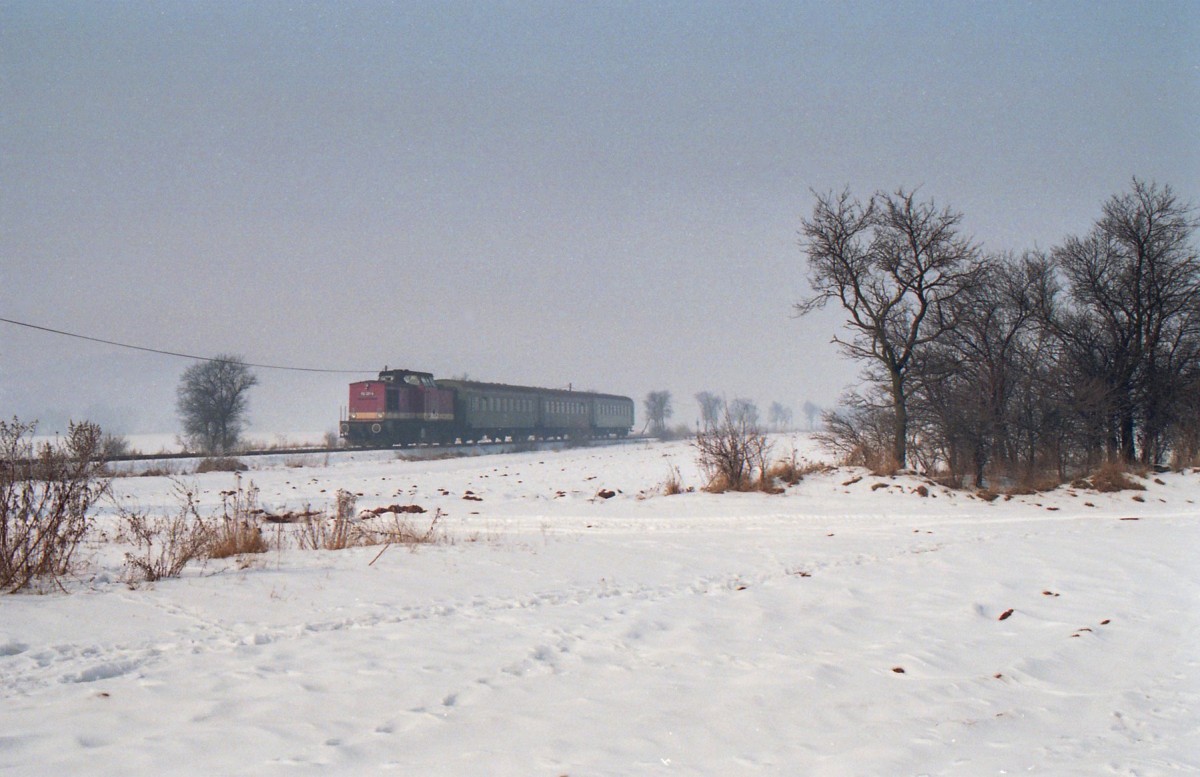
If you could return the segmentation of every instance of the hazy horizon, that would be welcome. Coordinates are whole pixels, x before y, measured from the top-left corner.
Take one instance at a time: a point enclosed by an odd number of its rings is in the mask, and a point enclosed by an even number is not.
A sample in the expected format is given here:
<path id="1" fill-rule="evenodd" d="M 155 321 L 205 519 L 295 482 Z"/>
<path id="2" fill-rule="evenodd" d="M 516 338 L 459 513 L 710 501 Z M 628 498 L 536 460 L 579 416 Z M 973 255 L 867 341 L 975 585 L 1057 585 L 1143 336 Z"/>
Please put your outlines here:
<path id="1" fill-rule="evenodd" d="M 964 230 L 990 252 L 1043 249 L 1088 230 L 1108 196 L 1127 190 L 1133 176 L 1173 186 L 1184 200 L 1200 199 L 1200 3 L 1115 3 L 552 3 L 0 3 L 0 317 L 140 346 L 207 356 L 230 351 L 252 362 L 363 372 L 339 375 L 261 370 L 249 404 L 252 430 L 264 434 L 335 429 L 348 384 L 388 366 L 515 384 L 592 389 L 632 396 L 638 405 L 651 389 L 673 392 L 676 424 L 694 422 L 699 390 L 790 406 L 800 423 L 805 400 L 829 407 L 858 372 L 830 343 L 842 317 L 834 309 L 796 320 L 791 306 L 809 292 L 797 232 L 817 193 L 847 187 L 859 197 L 904 186 L 964 213 Z M 84 417 L 123 433 L 176 432 L 175 388 L 189 361 L 93 343 L 0 323 L 0 415 L 41 419 L 46 433 Z"/>

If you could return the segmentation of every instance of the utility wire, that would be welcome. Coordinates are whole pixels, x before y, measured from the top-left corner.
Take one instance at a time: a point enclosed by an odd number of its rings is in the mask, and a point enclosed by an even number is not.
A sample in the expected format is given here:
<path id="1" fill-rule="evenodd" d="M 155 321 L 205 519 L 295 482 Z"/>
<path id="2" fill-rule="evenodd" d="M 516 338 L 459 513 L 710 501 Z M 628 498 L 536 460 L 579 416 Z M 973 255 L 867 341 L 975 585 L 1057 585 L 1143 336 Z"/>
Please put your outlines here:
<path id="1" fill-rule="evenodd" d="M 4 318 L 0 318 L 0 322 L 50 333 L 128 349 L 200 361 L 217 362 L 228 362 L 228 360 L 157 349 L 108 340 Z M 235 363 L 250 367 L 273 370 L 319 373 L 354 374 L 374 373 L 379 370 L 349 370 L 312 368 L 263 364 L 239 361 Z"/>

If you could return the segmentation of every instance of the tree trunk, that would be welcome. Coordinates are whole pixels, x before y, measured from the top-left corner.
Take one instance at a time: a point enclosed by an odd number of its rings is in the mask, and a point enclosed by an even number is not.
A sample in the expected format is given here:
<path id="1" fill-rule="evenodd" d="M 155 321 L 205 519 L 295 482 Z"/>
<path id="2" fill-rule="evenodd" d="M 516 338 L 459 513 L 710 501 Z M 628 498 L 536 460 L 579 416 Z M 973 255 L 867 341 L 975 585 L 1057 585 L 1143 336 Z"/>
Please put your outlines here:
<path id="1" fill-rule="evenodd" d="M 1123 462 L 1130 464 L 1135 463 L 1135 422 L 1132 408 L 1126 406 L 1121 408 L 1120 427 L 1120 455 Z"/>
<path id="2" fill-rule="evenodd" d="M 906 469 L 906 452 L 908 417 L 903 376 L 899 371 L 894 371 L 891 376 L 894 411 L 893 442 L 893 456 L 896 466 L 900 469 Z"/>

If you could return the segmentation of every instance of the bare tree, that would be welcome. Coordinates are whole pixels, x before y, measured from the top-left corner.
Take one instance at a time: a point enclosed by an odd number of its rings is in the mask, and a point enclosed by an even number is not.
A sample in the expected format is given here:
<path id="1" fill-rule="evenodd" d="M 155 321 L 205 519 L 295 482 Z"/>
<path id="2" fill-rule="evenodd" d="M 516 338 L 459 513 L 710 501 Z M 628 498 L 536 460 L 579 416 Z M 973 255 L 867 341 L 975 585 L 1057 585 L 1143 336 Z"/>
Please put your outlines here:
<path id="1" fill-rule="evenodd" d="M 223 353 L 212 360 L 196 363 L 185 370 L 177 390 L 177 409 L 183 425 L 184 439 L 206 453 L 225 453 L 234 449 L 247 422 L 248 392 L 259 380 L 239 356 Z"/>
<path id="2" fill-rule="evenodd" d="M 647 394 L 644 400 L 644 404 L 651 433 L 660 437 L 665 434 L 667 421 L 673 414 L 670 391 L 652 391 Z"/>
<path id="3" fill-rule="evenodd" d="M 1056 321 L 1058 333 L 1078 364 L 1105 388 L 1112 412 L 1107 446 L 1126 461 L 1158 462 L 1165 452 L 1168 429 L 1181 422 L 1175 413 L 1185 407 L 1183 393 L 1196 374 L 1200 354 L 1200 257 L 1190 237 L 1199 224 L 1193 207 L 1178 200 L 1171 188 L 1134 179 L 1131 192 L 1111 197 L 1103 206 L 1103 215 L 1085 238 L 1070 237 L 1052 255 L 1066 277 L 1070 306 Z"/>
<path id="4" fill-rule="evenodd" d="M 1024 371 L 1049 358 L 1038 336 L 1038 316 L 1046 300 L 1056 291 L 1049 262 L 1041 254 L 1031 253 L 1018 260 L 1008 256 L 994 256 L 987 260 L 989 282 L 966 291 L 958 327 L 927 347 L 912 380 L 924 443 L 937 449 L 933 457 L 948 467 L 954 477 L 970 471 L 976 486 L 983 487 L 986 466 L 997 457 L 1010 464 L 1015 460 L 1013 404 Z"/>
<path id="5" fill-rule="evenodd" d="M 757 405 L 750 399 L 738 397 L 728 403 L 727 412 L 731 416 L 735 423 L 742 424 L 756 429 L 759 425 L 760 415 Z"/>
<path id="6" fill-rule="evenodd" d="M 708 428 L 716 425 L 719 420 L 725 404 L 723 398 L 713 392 L 703 391 L 695 395 L 696 400 L 700 406 L 702 427 Z"/>
<path id="7" fill-rule="evenodd" d="M 836 300 L 847 313 L 846 326 L 852 331 L 849 339 L 834 338 L 846 354 L 876 369 L 872 377 L 885 382 L 890 395 L 893 422 L 891 452 L 897 466 L 903 468 L 907 461 L 909 378 L 919 350 L 956 327 L 961 307 L 955 304 L 964 291 L 974 286 L 981 272 L 977 247 L 958 233 L 962 214 L 935 206 L 933 202 L 916 202 L 914 192 L 877 193 L 864 204 L 854 199 L 847 190 L 838 195 L 818 195 L 811 218 L 802 222 L 803 245 L 808 257 L 810 283 L 816 294 L 795 306 L 801 316 Z"/>
<path id="8" fill-rule="evenodd" d="M 806 418 L 809 431 L 815 430 L 815 423 L 816 419 L 822 412 L 820 407 L 811 401 L 806 400 L 802 408 L 802 411 Z"/>
<path id="9" fill-rule="evenodd" d="M 793 414 L 791 409 L 776 401 L 772 403 L 768 411 L 768 420 L 771 427 L 778 431 L 783 431 L 789 428 L 792 422 Z"/>

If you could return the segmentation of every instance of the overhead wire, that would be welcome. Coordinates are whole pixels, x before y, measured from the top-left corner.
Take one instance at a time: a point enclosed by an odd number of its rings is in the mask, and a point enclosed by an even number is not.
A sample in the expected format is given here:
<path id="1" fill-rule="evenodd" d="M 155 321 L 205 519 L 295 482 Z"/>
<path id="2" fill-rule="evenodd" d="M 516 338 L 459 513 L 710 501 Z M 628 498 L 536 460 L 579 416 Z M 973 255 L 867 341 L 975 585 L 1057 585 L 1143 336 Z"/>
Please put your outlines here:
<path id="1" fill-rule="evenodd" d="M 122 348 L 199 361 L 233 363 L 261 369 L 316 373 L 351 374 L 375 373 L 379 370 L 353 370 L 303 367 L 258 363 L 201 356 L 174 351 L 153 348 L 110 340 L 1 317 L 0 322 L 54 334 Z"/>

